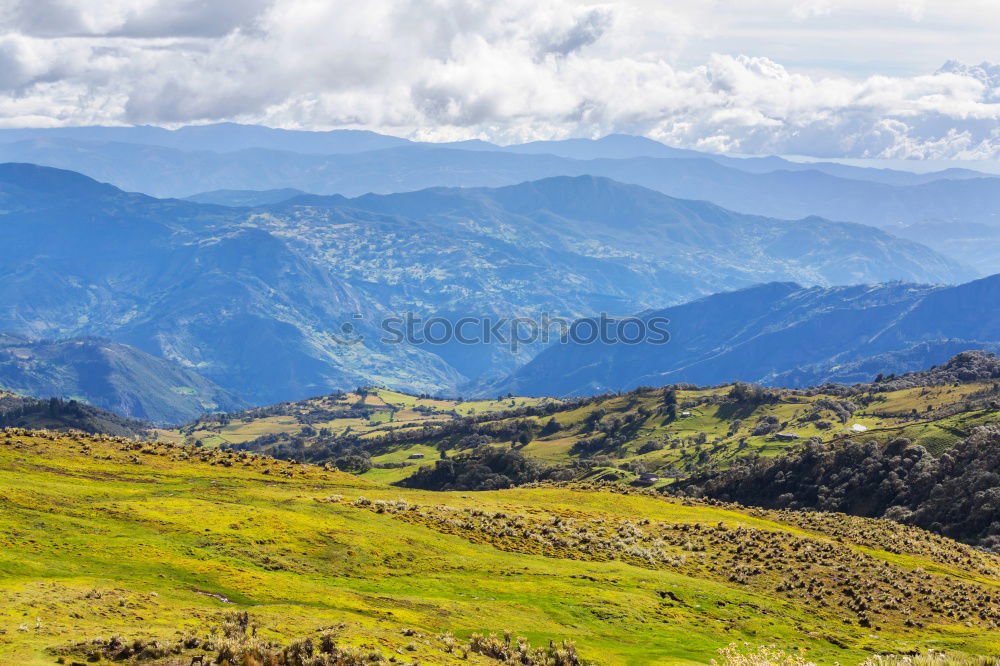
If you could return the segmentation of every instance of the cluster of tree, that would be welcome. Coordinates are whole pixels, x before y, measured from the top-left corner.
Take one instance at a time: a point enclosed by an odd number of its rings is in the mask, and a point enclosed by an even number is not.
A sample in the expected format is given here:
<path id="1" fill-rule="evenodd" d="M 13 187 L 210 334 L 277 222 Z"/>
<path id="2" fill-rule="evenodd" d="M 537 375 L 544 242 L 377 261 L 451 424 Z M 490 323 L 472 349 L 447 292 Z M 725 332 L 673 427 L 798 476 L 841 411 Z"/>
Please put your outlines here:
<path id="1" fill-rule="evenodd" d="M 838 401 L 826 398 L 818 400 L 815 404 L 818 410 L 827 410 L 833 412 L 837 418 L 842 424 L 846 424 L 857 410 L 857 406 L 852 402 L 844 400 Z"/>
<path id="2" fill-rule="evenodd" d="M 12 395 L 0 396 L 0 427 L 44 428 L 54 430 L 78 430 L 83 432 L 135 438 L 143 438 L 149 435 L 149 425 L 144 422 L 123 417 L 75 400 L 65 400 L 55 397 L 45 400 Z"/>
<path id="3" fill-rule="evenodd" d="M 766 436 L 777 432 L 782 429 L 782 425 L 778 418 L 772 415 L 765 415 L 760 417 L 751 432 L 752 436 Z"/>
<path id="4" fill-rule="evenodd" d="M 713 470 L 679 484 L 676 489 L 687 493 L 764 507 L 827 510 L 868 517 L 882 517 L 924 528 L 994 552 L 1000 552 L 1000 426 L 982 426 L 936 459 L 923 447 L 899 438 L 882 447 L 874 441 L 826 443 L 810 440 L 782 457 L 746 459 L 725 470 Z"/>
<path id="5" fill-rule="evenodd" d="M 768 389 L 756 384 L 750 384 L 743 382 L 736 382 L 731 388 L 727 395 L 727 399 L 731 402 L 741 405 L 748 406 L 756 406 L 778 402 L 781 396 L 778 391 Z"/>
<path id="6" fill-rule="evenodd" d="M 328 463 L 345 472 L 361 474 L 371 469 L 373 465 L 368 452 L 359 438 L 355 436 L 332 437 L 327 428 L 317 431 L 310 426 L 306 426 L 296 435 L 285 433 L 271 433 L 245 442 L 233 444 L 228 448 L 264 453 L 281 460 L 294 460 L 305 463 Z M 306 437 L 316 437 L 311 441 Z"/>
<path id="7" fill-rule="evenodd" d="M 995 354 L 982 351 L 967 351 L 958 354 L 943 364 L 934 366 L 928 370 L 900 375 L 890 374 L 879 374 L 872 382 L 853 385 L 827 383 L 798 391 L 805 395 L 830 395 L 848 398 L 862 406 L 878 400 L 879 394 L 903 389 L 987 381 L 1000 380 L 1000 359 Z"/>
<path id="8" fill-rule="evenodd" d="M 982 351 L 967 351 L 958 354 L 942 365 L 934 366 L 928 370 L 904 375 L 898 377 L 894 375 L 885 376 L 881 374 L 875 378 L 872 388 L 878 391 L 891 391 L 914 387 L 973 382 L 1000 379 L 1000 359 L 995 354 Z"/>
<path id="9" fill-rule="evenodd" d="M 677 390 L 673 387 L 664 387 L 662 396 L 661 413 L 665 414 L 667 422 L 674 422 L 677 418 L 677 408 L 678 404 L 677 397 Z"/>
<path id="10" fill-rule="evenodd" d="M 470 452 L 439 460 L 432 466 L 423 467 L 413 475 L 399 482 L 401 486 L 431 490 L 493 490 L 506 488 L 540 480 L 545 471 L 538 462 L 528 458 L 517 449 L 484 445 Z"/>

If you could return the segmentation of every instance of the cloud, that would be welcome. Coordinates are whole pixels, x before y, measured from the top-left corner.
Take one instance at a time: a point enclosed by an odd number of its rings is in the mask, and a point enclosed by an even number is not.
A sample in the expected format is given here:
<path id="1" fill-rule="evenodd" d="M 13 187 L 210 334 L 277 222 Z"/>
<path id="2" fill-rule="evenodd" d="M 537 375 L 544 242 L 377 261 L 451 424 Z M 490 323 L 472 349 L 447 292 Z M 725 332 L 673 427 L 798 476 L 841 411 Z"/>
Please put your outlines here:
<path id="1" fill-rule="evenodd" d="M 921 21 L 924 17 L 926 6 L 925 0 L 898 0 L 898 6 L 900 11 L 906 16 L 913 21 Z"/>
<path id="2" fill-rule="evenodd" d="M 803 20 L 814 17 L 830 15 L 834 9 L 832 0 L 802 0 L 793 6 L 791 12 L 793 17 L 799 20 Z"/>
<path id="3" fill-rule="evenodd" d="M 767 41 L 774 45 L 836 33 L 841 19 L 856 25 L 869 3 L 852 0 L 761 0 L 758 11 L 774 19 L 765 26 L 731 0 L 646 5 L 645 0 L 586 2 L 575 0 L 267 0 L 0 0 L 0 102 L 0 122 L 6 126 L 108 123 L 177 124 L 226 120 L 306 128 L 361 127 L 435 141 L 479 137 L 503 142 L 627 132 L 650 136 L 674 145 L 721 151 L 868 157 L 1000 158 L 1000 65 L 951 62 L 927 73 L 862 75 L 790 65 L 779 54 L 700 51 L 704 43 L 751 48 L 761 36 L 781 27 L 788 39 Z M 898 20 L 898 30 L 959 30 L 970 36 L 989 8 L 977 0 L 954 0 L 955 13 L 944 20 L 934 5 L 902 0 L 878 11 L 877 21 Z M 818 52 L 801 48 L 783 53 L 792 60 Z M 877 48 L 852 37 L 850 52 Z M 816 22 L 831 27 L 817 34 Z"/>
<path id="4" fill-rule="evenodd" d="M 84 0 L 0 0 L 0 25 L 25 35 L 37 37 L 124 36 L 139 37 L 215 37 L 224 35 L 235 29 L 251 25 L 254 19 L 271 4 L 272 0 L 102 0 L 98 3 Z"/>

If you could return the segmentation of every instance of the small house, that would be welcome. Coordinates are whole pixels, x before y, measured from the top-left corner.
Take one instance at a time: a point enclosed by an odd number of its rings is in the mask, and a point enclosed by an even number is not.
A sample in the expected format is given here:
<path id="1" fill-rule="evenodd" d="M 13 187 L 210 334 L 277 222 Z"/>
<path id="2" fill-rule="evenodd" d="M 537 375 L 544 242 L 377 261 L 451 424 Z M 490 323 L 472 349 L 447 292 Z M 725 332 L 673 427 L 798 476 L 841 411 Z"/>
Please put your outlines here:
<path id="1" fill-rule="evenodd" d="M 650 473 L 641 473 L 637 479 L 637 482 L 644 485 L 651 485 L 659 481 L 659 477 L 657 475 Z"/>
<path id="2" fill-rule="evenodd" d="M 412 460 L 421 459 L 425 458 L 425 454 L 423 453 L 412 453 L 407 457 Z"/>
<path id="3" fill-rule="evenodd" d="M 774 439 L 778 441 L 794 441 L 799 439 L 801 436 L 795 433 L 784 432 L 774 434 Z"/>

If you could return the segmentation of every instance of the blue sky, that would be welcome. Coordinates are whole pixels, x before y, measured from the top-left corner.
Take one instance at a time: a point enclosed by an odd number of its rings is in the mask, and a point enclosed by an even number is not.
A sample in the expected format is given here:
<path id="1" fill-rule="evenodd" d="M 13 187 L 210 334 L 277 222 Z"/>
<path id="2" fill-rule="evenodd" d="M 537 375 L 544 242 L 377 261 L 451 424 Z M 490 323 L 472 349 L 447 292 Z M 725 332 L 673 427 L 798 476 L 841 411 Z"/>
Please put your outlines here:
<path id="1" fill-rule="evenodd" d="M 360 127 L 431 141 L 477 138 L 506 142 L 623 132 L 646 135 L 669 144 L 712 151 L 852 157 L 947 159 L 996 159 L 1000 154 L 1000 71 L 995 36 L 1000 33 L 1000 3 L 993 0 L 867 0 L 654 1 L 502 0 L 105 0 L 0 0 L 0 127 L 107 124 L 175 125 L 226 120 L 305 128 Z"/>

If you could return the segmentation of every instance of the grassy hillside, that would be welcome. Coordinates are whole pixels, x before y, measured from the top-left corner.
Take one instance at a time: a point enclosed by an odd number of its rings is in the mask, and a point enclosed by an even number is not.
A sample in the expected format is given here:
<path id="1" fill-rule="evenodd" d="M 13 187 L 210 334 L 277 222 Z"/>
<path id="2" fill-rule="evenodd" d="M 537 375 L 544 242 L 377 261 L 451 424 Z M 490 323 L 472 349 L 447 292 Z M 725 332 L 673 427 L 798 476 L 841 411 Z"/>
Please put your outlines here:
<path id="1" fill-rule="evenodd" d="M 743 456 L 773 456 L 810 437 L 830 441 L 854 438 L 884 442 L 904 436 L 938 455 L 978 426 L 999 421 L 1000 386 L 994 380 L 938 381 L 938 374 L 915 381 L 893 378 L 860 387 L 829 386 L 806 390 L 758 389 L 741 385 L 700 388 L 646 389 L 567 402 L 515 397 L 494 401 L 461 402 L 420 398 L 378 389 L 362 395 L 347 393 L 229 415 L 209 417 L 178 430 L 158 432 L 161 439 L 245 448 L 308 461 L 330 461 L 349 455 L 366 455 L 374 466 L 363 474 L 372 480 L 399 481 L 444 455 L 453 456 L 483 443 L 510 446 L 546 466 L 570 468 L 576 477 L 587 476 L 629 481 L 642 472 L 656 473 L 664 479 L 682 477 L 707 465 L 726 466 Z"/>
<path id="2" fill-rule="evenodd" d="M 311 639 L 311 649 L 361 650 L 404 662 L 447 663 L 495 663 L 505 646 L 471 634 L 510 631 L 541 647 L 573 640 L 582 661 L 606 664 L 705 663 L 733 641 L 777 645 L 817 663 L 860 663 L 869 654 L 933 648 L 968 654 L 996 654 L 1000 647 L 1000 559 L 913 528 L 843 516 L 744 509 L 666 499 L 646 491 L 615 493 L 584 485 L 523 488 L 481 493 L 438 493 L 389 487 L 336 471 L 205 447 L 9 430 L 0 438 L 0 662 L 22 664 L 85 663 L 88 653 L 124 654 L 121 646 L 134 646 L 145 662 L 187 664 L 193 655 Z"/>

